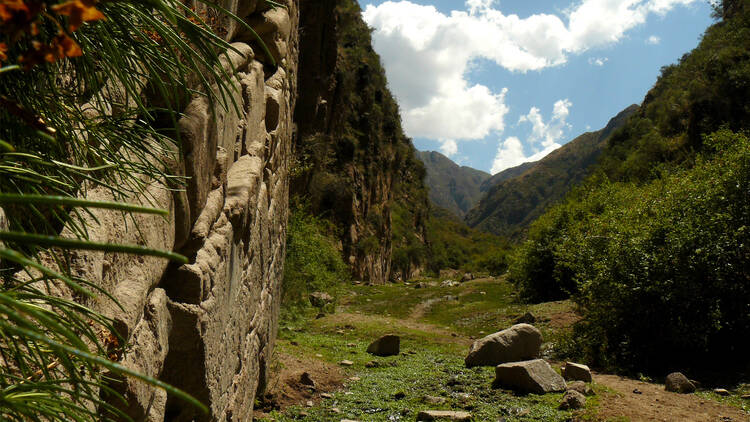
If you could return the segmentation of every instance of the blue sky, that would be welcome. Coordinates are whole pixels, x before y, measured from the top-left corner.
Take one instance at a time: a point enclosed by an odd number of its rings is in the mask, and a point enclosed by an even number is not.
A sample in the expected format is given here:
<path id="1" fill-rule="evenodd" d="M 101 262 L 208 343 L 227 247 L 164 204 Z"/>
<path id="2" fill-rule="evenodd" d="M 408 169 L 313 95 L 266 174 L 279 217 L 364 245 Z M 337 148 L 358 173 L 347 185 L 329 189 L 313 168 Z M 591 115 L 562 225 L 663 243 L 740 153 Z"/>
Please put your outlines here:
<path id="1" fill-rule="evenodd" d="M 530 0 L 404 1 L 360 0 L 365 20 L 374 28 L 374 47 L 383 60 L 391 89 L 399 101 L 405 129 L 419 150 L 439 150 L 461 164 L 492 172 L 537 159 L 587 131 L 600 129 L 618 112 L 633 103 L 640 103 L 656 79 L 662 66 L 672 63 L 696 46 L 702 33 L 712 22 L 707 0 L 572 0 L 566 1 Z"/>

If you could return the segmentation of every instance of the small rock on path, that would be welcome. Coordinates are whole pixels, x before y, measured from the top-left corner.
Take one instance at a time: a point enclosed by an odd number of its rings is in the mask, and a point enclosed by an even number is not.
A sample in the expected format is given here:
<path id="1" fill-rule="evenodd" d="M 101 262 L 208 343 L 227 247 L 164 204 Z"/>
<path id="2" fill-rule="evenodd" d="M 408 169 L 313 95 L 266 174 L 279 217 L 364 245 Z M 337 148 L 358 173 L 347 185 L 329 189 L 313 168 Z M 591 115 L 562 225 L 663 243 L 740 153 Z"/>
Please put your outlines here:
<path id="1" fill-rule="evenodd" d="M 472 421 L 472 416 L 470 413 L 461 411 L 447 411 L 429 410 L 419 412 L 417 416 L 417 421 Z"/>

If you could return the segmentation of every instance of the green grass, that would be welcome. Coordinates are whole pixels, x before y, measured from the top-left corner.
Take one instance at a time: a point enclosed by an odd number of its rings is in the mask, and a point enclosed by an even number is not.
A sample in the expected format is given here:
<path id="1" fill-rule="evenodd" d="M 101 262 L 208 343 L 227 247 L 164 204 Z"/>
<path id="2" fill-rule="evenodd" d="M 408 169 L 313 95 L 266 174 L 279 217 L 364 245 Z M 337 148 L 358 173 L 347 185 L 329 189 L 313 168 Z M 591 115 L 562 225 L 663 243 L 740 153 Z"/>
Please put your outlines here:
<path id="1" fill-rule="evenodd" d="M 485 329 L 486 333 L 508 327 L 512 316 L 520 315 L 529 310 L 543 319 L 549 315 L 571 309 L 568 303 L 527 306 L 516 302 L 511 284 L 501 281 L 474 281 L 452 288 L 430 287 L 419 289 L 402 284 L 381 286 L 353 286 L 346 289 L 337 314 L 314 320 L 299 320 L 281 329 L 277 350 L 285 354 L 312 360 L 317 359 L 336 364 L 343 360 L 351 360 L 355 365 L 344 369 L 348 377 L 357 376 L 359 381 L 348 381 L 341 390 L 331 393 L 333 398 L 324 400 L 311 407 L 293 407 L 272 413 L 267 420 L 339 421 L 346 418 L 363 421 L 385 421 L 414 420 L 420 410 L 467 410 L 478 421 L 494 421 L 504 417 L 506 421 L 566 421 L 573 417 L 573 412 L 557 410 L 563 394 L 531 395 L 517 395 L 509 391 L 492 388 L 494 368 L 465 368 L 464 359 L 470 343 L 469 337 Z M 365 353 L 369 342 L 386 332 L 401 335 L 401 355 L 383 358 Z M 438 302 L 415 321 L 410 318 L 415 307 L 426 300 L 440 298 L 446 295 L 459 296 L 459 301 Z M 428 404 L 423 399 L 426 395 L 445 398 L 441 405 Z M 591 398 L 587 407 L 593 410 L 598 404 L 597 398 Z M 379 363 L 374 369 L 365 366 L 370 360 Z M 543 322 L 539 326 L 551 333 L 555 332 Z"/>
<path id="2" fill-rule="evenodd" d="M 501 279 L 500 281 L 472 281 L 450 288 L 436 286 L 418 289 L 402 284 L 396 284 L 380 286 L 356 286 L 349 290 L 357 295 L 351 299 L 350 307 L 369 314 L 406 318 L 412 314 L 419 304 L 431 300 L 435 301 L 420 318 L 422 321 L 444 327 L 463 335 L 477 337 L 507 328 L 512 325 L 515 318 L 529 311 L 539 319 L 538 326 L 546 338 L 554 338 L 557 332 L 549 326 L 548 319 L 556 314 L 570 312 L 573 306 L 570 301 L 553 302 L 531 305 L 520 302 L 513 285 Z M 445 300 L 446 296 L 458 297 L 458 300 Z"/>

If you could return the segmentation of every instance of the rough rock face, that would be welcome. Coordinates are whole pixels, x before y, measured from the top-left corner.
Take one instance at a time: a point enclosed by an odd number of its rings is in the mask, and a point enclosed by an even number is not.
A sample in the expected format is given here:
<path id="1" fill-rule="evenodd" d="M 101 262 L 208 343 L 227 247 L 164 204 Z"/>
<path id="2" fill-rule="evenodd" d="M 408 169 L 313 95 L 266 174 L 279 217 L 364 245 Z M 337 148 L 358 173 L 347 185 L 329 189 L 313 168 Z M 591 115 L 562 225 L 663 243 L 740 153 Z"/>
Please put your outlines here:
<path id="1" fill-rule="evenodd" d="M 536 359 L 527 361 L 508 363 L 497 366 L 495 384 L 501 387 L 508 388 L 518 392 L 525 393 L 545 394 L 551 392 L 566 391 L 566 384 L 562 377 L 554 371 L 547 362 L 541 359 Z"/>
<path id="2" fill-rule="evenodd" d="M 229 52 L 224 64 L 229 73 L 226 82 L 235 89 L 230 94 L 241 113 L 211 103 L 197 94 L 184 110 L 179 125 L 183 150 L 163 157 L 172 173 L 189 177 L 185 191 L 165 190 L 163 181 L 150 181 L 144 197 L 131 198 L 131 202 L 168 209 L 170 218 L 140 214 L 125 219 L 119 212 L 92 210 L 90 236 L 93 241 L 145 245 L 152 248 L 178 251 L 189 258 L 189 263 L 179 266 L 157 258 L 98 252 L 73 252 L 70 262 L 75 273 L 101 286 L 119 300 L 122 310 L 102 297 L 90 305 L 115 319 L 115 327 L 130 345 L 119 363 L 187 391 L 211 408 L 209 416 L 198 413 L 195 409 L 147 385 L 130 380 L 112 383 L 112 387 L 124 393 L 129 403 L 111 402 L 136 421 L 250 421 L 256 393 L 264 388 L 266 374 L 277 329 L 286 235 L 289 184 L 288 179 L 296 88 L 298 37 L 298 9 L 296 0 L 281 1 L 286 7 L 271 8 L 265 1 L 226 1 L 223 5 L 246 20 L 266 43 L 276 67 L 252 38 L 234 25 L 227 24 L 227 37 L 236 51 Z M 105 200 L 112 198 L 104 189 L 89 189 L 87 198 Z"/>
<path id="3" fill-rule="evenodd" d="M 539 356 L 542 340 L 542 336 L 538 329 L 528 324 L 517 324 L 505 330 L 487 336 L 474 342 L 471 347 L 469 353 L 465 359 L 466 367 L 483 366 L 493 366 L 502 363 L 520 361 L 535 358 Z"/>
<path id="4" fill-rule="evenodd" d="M 401 128 L 397 105 L 389 91 L 379 58 L 372 48 L 369 29 L 362 19 L 359 4 L 353 0 L 301 0 L 300 67 L 306 70 L 299 75 L 299 103 L 294 115 L 298 128 L 294 141 L 295 167 L 292 182 L 292 193 L 305 198 L 313 211 L 322 212 L 340 229 L 342 253 L 355 279 L 382 284 L 392 278 L 392 256 L 401 239 L 394 237 L 396 221 L 405 221 L 409 233 L 417 233 L 413 243 L 425 245 L 428 200 L 423 181 L 424 171 L 414 154 L 415 150 Z M 404 210 L 401 219 L 392 218 L 398 203 L 412 205 L 414 210 Z M 418 265 L 406 265 L 409 269 L 398 268 L 408 278 L 420 270 Z"/>

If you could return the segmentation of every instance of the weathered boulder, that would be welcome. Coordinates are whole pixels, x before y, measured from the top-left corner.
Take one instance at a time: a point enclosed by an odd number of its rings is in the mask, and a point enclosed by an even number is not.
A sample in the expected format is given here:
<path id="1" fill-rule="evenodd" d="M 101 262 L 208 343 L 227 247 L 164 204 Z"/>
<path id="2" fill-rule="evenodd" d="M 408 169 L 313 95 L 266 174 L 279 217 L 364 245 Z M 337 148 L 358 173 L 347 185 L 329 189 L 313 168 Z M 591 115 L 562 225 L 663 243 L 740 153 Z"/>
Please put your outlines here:
<path id="1" fill-rule="evenodd" d="M 587 382 L 592 382 L 592 376 L 589 367 L 586 365 L 569 362 L 566 363 L 562 370 L 562 376 L 567 380 L 580 381 Z"/>
<path id="2" fill-rule="evenodd" d="M 441 421 L 439 420 L 448 421 L 472 421 L 472 416 L 470 413 L 462 411 L 453 411 L 431 410 L 419 412 L 417 416 L 417 421 Z"/>
<path id="3" fill-rule="evenodd" d="M 314 292 L 309 295 L 309 300 L 312 306 L 316 307 L 321 308 L 333 302 L 333 297 L 327 293 L 323 292 Z"/>
<path id="4" fill-rule="evenodd" d="M 565 391 L 566 384 L 563 378 L 553 370 L 547 362 L 541 359 L 537 359 L 527 361 L 507 363 L 496 366 L 496 374 L 495 385 L 500 387 L 507 388 L 520 393 L 530 393 L 543 394 L 551 392 L 556 392 Z"/>
<path id="5" fill-rule="evenodd" d="M 378 356 L 391 356 L 398 355 L 400 351 L 400 337 L 395 335 L 386 335 L 371 343 L 368 347 L 367 350 L 368 353 Z"/>
<path id="6" fill-rule="evenodd" d="M 475 341 L 472 345 L 469 353 L 465 359 L 466 367 L 483 366 L 493 366 L 501 363 L 528 360 L 539 356 L 542 340 L 542 336 L 539 330 L 528 324 L 517 324 L 505 330 L 490 335 Z"/>
<path id="7" fill-rule="evenodd" d="M 515 319 L 514 323 L 517 324 L 525 323 L 527 324 L 531 324 L 536 322 L 536 317 L 530 312 L 526 312 L 525 314 Z"/>
<path id="8" fill-rule="evenodd" d="M 465 273 L 462 277 L 460 281 L 463 283 L 464 282 L 470 281 L 474 279 L 474 277 L 472 273 Z"/>
<path id="9" fill-rule="evenodd" d="M 567 384 L 567 391 L 576 391 L 586 396 L 596 395 L 591 386 L 582 381 L 574 381 Z"/>
<path id="10" fill-rule="evenodd" d="M 666 377 L 665 384 L 665 390 L 667 391 L 681 393 L 693 393 L 696 389 L 695 385 L 683 374 L 679 372 L 675 372 L 670 374 Z"/>
<path id="11" fill-rule="evenodd" d="M 580 409 L 585 407 L 586 401 L 586 397 L 578 391 L 568 390 L 565 394 L 559 407 L 559 409 L 563 410 L 567 410 Z"/>

